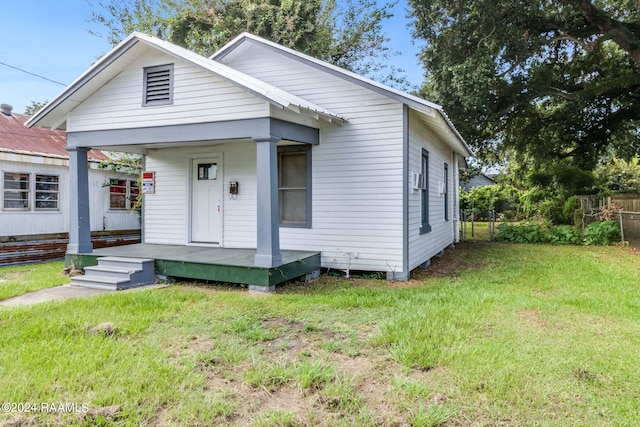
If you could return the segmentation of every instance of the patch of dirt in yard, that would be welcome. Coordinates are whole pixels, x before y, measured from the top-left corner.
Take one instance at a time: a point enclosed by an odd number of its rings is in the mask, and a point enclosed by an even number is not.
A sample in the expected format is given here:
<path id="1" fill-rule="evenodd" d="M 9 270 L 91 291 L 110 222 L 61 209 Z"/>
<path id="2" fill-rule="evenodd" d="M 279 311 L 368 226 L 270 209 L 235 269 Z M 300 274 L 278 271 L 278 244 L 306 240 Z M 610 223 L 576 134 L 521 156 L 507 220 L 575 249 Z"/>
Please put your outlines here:
<path id="1" fill-rule="evenodd" d="M 155 415 L 153 419 L 150 421 L 148 425 L 154 427 L 165 427 L 169 425 L 170 424 L 169 419 L 168 412 L 166 407 L 163 407 L 159 409 L 159 410 Z"/>
<path id="2" fill-rule="evenodd" d="M 28 417 L 21 414 L 13 418 L 0 422 L 0 427 L 17 427 L 38 426 L 37 419 L 35 416 Z"/>
<path id="3" fill-rule="evenodd" d="M 294 360 L 306 347 L 308 343 L 305 340 L 305 325 L 301 322 L 295 322 L 280 318 L 269 319 L 263 320 L 262 325 L 265 329 L 280 331 L 279 335 L 275 339 L 266 341 L 260 344 L 263 347 L 266 354 L 275 355 L 279 355 L 284 359 L 288 361 Z"/>
<path id="4" fill-rule="evenodd" d="M 264 414 L 275 411 L 288 413 L 294 416 L 299 425 L 313 425 L 309 423 L 309 412 L 311 411 L 318 416 L 326 417 L 331 415 L 321 413 L 320 396 L 316 393 L 305 395 L 301 392 L 295 384 L 287 384 L 271 392 L 263 388 L 252 388 L 243 383 L 238 385 L 238 395 L 242 397 L 239 408 L 235 412 L 235 416 L 230 419 L 235 426 L 253 426 L 256 418 Z"/>
<path id="5" fill-rule="evenodd" d="M 416 381 L 423 381 L 431 374 L 424 372 L 412 373 L 388 358 L 385 351 L 354 339 L 354 335 L 278 317 L 263 319 L 260 326 L 275 332 L 276 338 L 254 344 L 264 349 L 257 358 L 234 364 L 199 365 L 195 368 L 206 376 L 202 393 L 221 394 L 236 406 L 231 416 L 216 418 L 216 424 L 245 427 L 255 425 L 257 419 L 279 413 L 288 414 L 294 418 L 296 426 L 328 426 L 338 424 L 362 424 L 362 416 L 373 425 L 405 426 L 409 408 L 414 407 L 419 403 L 403 401 L 407 397 L 398 397 L 393 381 L 396 377 L 409 378 Z M 256 387 L 245 382 L 245 372 L 255 368 L 256 364 L 294 363 L 309 360 L 332 366 L 336 373 L 329 382 L 303 389 L 294 379 L 276 388 Z M 194 336 L 180 339 L 170 346 L 177 355 L 205 353 L 215 346 L 215 340 Z M 160 408 L 150 425 L 158 427 L 165 425 L 172 415 L 170 409 Z M 373 331 L 369 328 L 357 335 L 366 337 Z M 348 354 L 356 346 L 358 355 L 353 357 Z M 325 348 L 328 341 L 334 342 L 335 347 Z"/>
<path id="6" fill-rule="evenodd" d="M 455 277 L 459 276 L 460 271 L 482 269 L 492 264 L 491 259 L 483 253 L 485 249 L 495 244 L 495 243 L 479 241 L 473 242 L 462 242 L 456 245 L 454 249 L 447 249 L 442 257 L 432 257 L 430 267 L 423 269 L 417 269 L 412 272 L 411 279 L 408 283 L 414 286 L 423 284 L 423 281 L 430 278 Z"/>
<path id="7" fill-rule="evenodd" d="M 393 399 L 387 398 L 394 395 L 394 387 L 390 380 L 400 374 L 400 369 L 394 362 L 381 358 L 375 358 L 371 355 L 365 356 L 350 357 L 339 354 L 332 354 L 330 358 L 340 376 L 352 379 L 358 393 L 362 396 L 365 406 L 372 409 L 371 414 L 374 418 L 376 425 L 393 425 L 396 420 L 402 417 L 400 409 L 392 404 Z"/>
<path id="8" fill-rule="evenodd" d="M 186 354 L 193 354 L 210 351 L 214 348 L 214 341 L 210 338 L 193 335 L 188 337 L 180 336 L 176 338 L 175 342 L 169 343 L 166 347 L 171 353 L 173 357 L 177 358 Z"/>
<path id="9" fill-rule="evenodd" d="M 5 273 L 7 272 L 0 273 L 0 283 L 2 283 L 10 281 L 14 281 L 19 279 L 22 277 L 31 273 L 31 271 L 27 270 L 24 270 Z"/>
<path id="10" fill-rule="evenodd" d="M 90 408 L 88 412 L 79 414 L 79 419 L 86 423 L 89 423 L 95 425 L 99 419 L 104 422 L 105 419 L 108 422 L 117 416 L 120 409 L 120 405 L 114 405 L 106 407 L 94 407 Z"/>
<path id="11" fill-rule="evenodd" d="M 474 242 L 462 242 L 456 245 L 454 249 L 446 249 L 442 257 L 432 257 L 430 268 L 422 269 L 418 268 L 413 271 L 409 281 L 391 281 L 383 279 L 353 277 L 348 278 L 341 276 L 335 277 L 325 274 L 310 282 L 295 281 L 275 287 L 277 293 L 287 293 L 302 294 L 323 291 L 330 291 L 347 287 L 354 288 L 386 289 L 391 288 L 404 288 L 424 286 L 425 282 L 431 278 L 458 277 L 461 270 L 480 269 L 491 265 L 492 261 L 485 253 L 486 248 L 497 243 L 481 241 Z"/>
<path id="12" fill-rule="evenodd" d="M 562 328 L 558 325 L 554 325 L 540 318 L 542 311 L 540 308 L 531 308 L 525 309 L 516 310 L 516 314 L 528 324 L 528 325 L 548 329 L 560 330 Z"/>

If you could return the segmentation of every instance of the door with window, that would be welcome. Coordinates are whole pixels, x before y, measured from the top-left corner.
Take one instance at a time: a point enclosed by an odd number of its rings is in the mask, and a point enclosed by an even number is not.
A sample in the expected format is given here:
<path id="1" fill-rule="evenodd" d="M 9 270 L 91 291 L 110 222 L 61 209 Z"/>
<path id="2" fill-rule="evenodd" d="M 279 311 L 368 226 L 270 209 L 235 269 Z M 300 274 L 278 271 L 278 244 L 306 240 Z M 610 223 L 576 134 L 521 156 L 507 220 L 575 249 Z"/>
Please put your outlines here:
<path id="1" fill-rule="evenodd" d="M 222 159 L 218 157 L 203 159 L 194 159 L 192 163 L 191 208 L 191 242 L 196 243 L 203 243 L 220 244 L 222 231 Z"/>

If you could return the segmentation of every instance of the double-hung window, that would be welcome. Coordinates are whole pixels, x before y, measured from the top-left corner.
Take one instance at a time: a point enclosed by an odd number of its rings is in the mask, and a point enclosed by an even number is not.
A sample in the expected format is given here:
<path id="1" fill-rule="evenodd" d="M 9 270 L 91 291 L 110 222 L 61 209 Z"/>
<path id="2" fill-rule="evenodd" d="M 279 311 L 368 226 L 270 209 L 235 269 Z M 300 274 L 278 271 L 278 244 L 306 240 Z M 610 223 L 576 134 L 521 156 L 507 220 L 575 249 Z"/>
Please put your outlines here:
<path id="1" fill-rule="evenodd" d="M 35 177 L 35 210 L 57 210 L 59 203 L 59 176 L 43 175 L 37 174 Z"/>
<path id="2" fill-rule="evenodd" d="M 285 146 L 283 147 L 278 147 L 278 182 L 280 217 L 280 225 L 292 227 L 311 227 L 311 150 L 310 146 Z"/>
<path id="3" fill-rule="evenodd" d="M 431 227 L 429 223 L 429 153 L 426 149 L 422 149 L 421 164 L 421 171 L 423 178 L 423 185 L 421 191 L 421 223 L 420 234 L 425 234 L 431 232 Z"/>
<path id="4" fill-rule="evenodd" d="M 2 183 L 3 184 L 2 193 L 3 198 L 2 205 L 2 210 L 39 211 L 57 211 L 59 208 L 59 176 L 55 175 L 34 174 L 26 173 L 4 172 Z"/>
<path id="5" fill-rule="evenodd" d="M 138 208 L 139 188 L 137 181 L 124 179 L 111 179 L 109 186 L 109 206 L 111 210 L 129 210 Z"/>
<path id="6" fill-rule="evenodd" d="M 449 182 L 449 167 L 447 163 L 445 163 L 444 166 L 444 178 L 443 176 L 444 182 L 443 192 L 444 200 L 444 220 L 447 221 L 449 220 L 449 211 L 448 207 L 449 201 L 448 202 Z"/>

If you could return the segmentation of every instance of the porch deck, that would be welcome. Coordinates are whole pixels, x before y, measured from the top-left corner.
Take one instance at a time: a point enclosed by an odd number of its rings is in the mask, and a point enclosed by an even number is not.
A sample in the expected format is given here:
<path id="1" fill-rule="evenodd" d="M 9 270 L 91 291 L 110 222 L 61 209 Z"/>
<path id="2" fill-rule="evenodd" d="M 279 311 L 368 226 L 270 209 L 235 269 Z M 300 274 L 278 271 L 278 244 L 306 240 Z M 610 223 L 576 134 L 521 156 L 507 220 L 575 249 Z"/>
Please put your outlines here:
<path id="1" fill-rule="evenodd" d="M 320 252 L 282 251 L 283 264 L 278 267 L 256 267 L 254 263 L 256 249 L 244 249 L 152 244 L 134 244 L 119 247 L 95 249 L 92 253 L 66 255 L 66 265 L 79 269 L 97 264 L 97 258 L 107 256 L 155 259 L 156 274 L 172 277 L 246 284 L 257 290 L 273 290 L 277 284 L 320 270 Z"/>

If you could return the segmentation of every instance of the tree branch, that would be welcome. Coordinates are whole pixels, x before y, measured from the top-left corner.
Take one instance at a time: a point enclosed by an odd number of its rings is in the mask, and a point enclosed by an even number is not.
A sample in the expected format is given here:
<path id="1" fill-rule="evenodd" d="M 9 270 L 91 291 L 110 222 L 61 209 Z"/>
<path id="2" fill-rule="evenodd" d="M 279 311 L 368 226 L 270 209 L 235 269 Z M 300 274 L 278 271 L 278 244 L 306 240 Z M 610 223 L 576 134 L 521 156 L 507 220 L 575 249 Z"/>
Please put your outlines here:
<path id="1" fill-rule="evenodd" d="M 574 0 L 573 3 L 576 8 L 582 12 L 587 22 L 597 28 L 601 34 L 613 41 L 630 55 L 629 56 L 640 66 L 640 29 L 638 25 L 625 23 L 614 19 L 606 13 L 596 7 L 589 0 Z"/>

